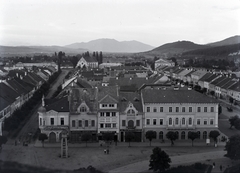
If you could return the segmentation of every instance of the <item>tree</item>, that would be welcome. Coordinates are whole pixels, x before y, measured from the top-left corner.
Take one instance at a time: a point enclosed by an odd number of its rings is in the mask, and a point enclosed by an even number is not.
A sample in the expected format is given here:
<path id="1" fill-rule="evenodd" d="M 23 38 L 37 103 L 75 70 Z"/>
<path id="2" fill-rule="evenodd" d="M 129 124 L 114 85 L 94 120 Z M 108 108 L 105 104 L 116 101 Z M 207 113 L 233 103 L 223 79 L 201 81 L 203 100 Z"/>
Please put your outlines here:
<path id="1" fill-rule="evenodd" d="M 212 96 L 212 98 L 215 94 L 215 92 L 214 91 L 210 91 L 210 93 Z"/>
<path id="2" fill-rule="evenodd" d="M 112 133 L 104 133 L 103 136 L 103 140 L 108 143 L 114 139 L 114 134 Z"/>
<path id="3" fill-rule="evenodd" d="M 227 157 L 231 159 L 232 160 L 239 160 L 240 158 L 240 136 L 239 134 L 237 135 L 231 136 L 225 146 L 225 151 L 227 151 L 227 154 L 225 154 L 225 157 Z"/>
<path id="4" fill-rule="evenodd" d="M 6 144 L 7 140 L 7 137 L 5 136 L 0 136 L 0 151 L 1 153 L 2 144 Z"/>
<path id="5" fill-rule="evenodd" d="M 174 144 L 173 140 L 174 142 L 178 137 L 177 133 L 172 131 L 169 131 L 166 135 L 166 136 L 170 141 L 171 139 L 171 145 L 175 145 Z"/>
<path id="6" fill-rule="evenodd" d="M 156 137 L 156 132 L 155 132 L 151 130 L 149 131 L 147 131 L 145 135 L 146 137 L 150 142 L 150 147 L 151 145 L 151 143 L 152 139 Z"/>
<path id="7" fill-rule="evenodd" d="M 130 142 L 134 140 L 135 136 L 136 135 L 132 132 L 126 132 L 125 135 L 125 139 L 128 143 L 129 141 L 129 148 L 130 146 Z"/>
<path id="8" fill-rule="evenodd" d="M 214 131 L 210 131 L 209 136 L 211 138 L 213 138 L 214 142 L 214 146 L 217 142 L 217 138 L 220 134 L 219 131 L 215 130 Z"/>
<path id="9" fill-rule="evenodd" d="M 44 147 L 44 141 L 48 139 L 48 136 L 44 133 L 40 133 L 39 136 L 38 140 L 42 142 L 42 147 Z"/>
<path id="10" fill-rule="evenodd" d="M 235 122 L 240 118 L 236 115 L 229 118 L 230 126 L 230 130 L 235 124 Z"/>
<path id="11" fill-rule="evenodd" d="M 156 147 L 152 150 L 153 152 L 150 157 L 149 171 L 150 170 L 161 172 L 163 172 L 170 167 L 171 159 L 170 159 L 168 154 L 164 151 L 160 149 L 162 148 Z"/>
<path id="12" fill-rule="evenodd" d="M 222 112 L 222 107 L 219 103 L 218 108 L 218 114 L 219 116 Z"/>
<path id="13" fill-rule="evenodd" d="M 234 127 L 239 130 L 240 130 L 240 118 L 238 119 L 234 122 Z"/>
<path id="14" fill-rule="evenodd" d="M 85 133 L 81 136 L 81 140 L 86 142 L 86 148 L 87 146 L 87 142 L 91 139 L 92 135 L 89 133 Z"/>
<path id="15" fill-rule="evenodd" d="M 75 68 L 78 62 L 78 57 L 77 56 L 73 56 L 70 60 L 73 65 L 73 68 Z"/>
<path id="16" fill-rule="evenodd" d="M 60 51 L 58 54 L 58 71 L 60 71 L 61 70 L 62 58 L 65 54 L 64 52 Z"/>
<path id="17" fill-rule="evenodd" d="M 188 134 L 188 138 L 192 140 L 192 147 L 193 145 L 193 141 L 198 138 L 199 138 L 199 133 L 197 132 L 191 132 L 191 130 Z"/>

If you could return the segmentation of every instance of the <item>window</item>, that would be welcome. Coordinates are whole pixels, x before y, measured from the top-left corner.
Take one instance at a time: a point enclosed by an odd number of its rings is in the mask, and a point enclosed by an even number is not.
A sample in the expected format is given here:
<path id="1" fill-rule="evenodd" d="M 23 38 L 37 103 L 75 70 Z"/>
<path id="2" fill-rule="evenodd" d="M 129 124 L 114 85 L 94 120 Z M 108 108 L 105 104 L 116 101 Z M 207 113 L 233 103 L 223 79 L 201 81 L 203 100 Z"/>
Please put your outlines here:
<path id="1" fill-rule="evenodd" d="M 179 107 L 176 107 L 176 112 L 179 112 Z"/>
<path id="2" fill-rule="evenodd" d="M 112 126 L 114 128 L 116 128 L 116 123 L 113 123 Z"/>
<path id="3" fill-rule="evenodd" d="M 61 123 L 60 121 L 61 125 L 64 125 L 64 118 L 62 118 L 60 119 Z"/>
<path id="4" fill-rule="evenodd" d="M 104 117 L 104 112 L 100 112 L 100 116 L 103 117 Z"/>
<path id="5" fill-rule="evenodd" d="M 147 112 L 150 112 L 150 107 L 147 107 Z"/>
<path id="6" fill-rule="evenodd" d="M 54 125 L 54 118 L 51 118 L 50 121 L 51 121 L 51 125 Z"/>
<path id="7" fill-rule="evenodd" d="M 88 127 L 88 120 L 85 120 L 85 127 Z"/>
<path id="8" fill-rule="evenodd" d="M 185 107 L 182 107 L 182 112 L 185 112 Z"/>
<path id="9" fill-rule="evenodd" d="M 102 107 L 107 107 L 107 104 L 102 104 Z"/>
<path id="10" fill-rule="evenodd" d="M 192 107 L 189 107 L 189 112 L 192 112 Z"/>
<path id="11" fill-rule="evenodd" d="M 81 127 L 82 127 L 82 120 L 79 120 L 78 122 L 78 126 Z"/>
<path id="12" fill-rule="evenodd" d="M 214 123 L 213 119 L 210 119 L 210 125 L 213 125 Z"/>
<path id="13" fill-rule="evenodd" d="M 169 112 L 172 112 L 172 107 L 169 107 Z"/>
<path id="14" fill-rule="evenodd" d="M 126 121 L 124 120 L 122 120 L 122 126 L 126 126 Z"/>
<path id="15" fill-rule="evenodd" d="M 163 112 L 163 107 L 160 107 L 160 112 Z"/>
<path id="16" fill-rule="evenodd" d="M 100 124 L 100 128 L 104 128 L 104 124 Z"/>
<path id="17" fill-rule="evenodd" d="M 189 118 L 189 120 L 188 124 L 191 125 L 192 125 L 192 118 Z"/>
<path id="18" fill-rule="evenodd" d="M 201 107 L 197 107 L 197 112 L 201 112 Z"/>
<path id="19" fill-rule="evenodd" d="M 156 119 L 153 119 L 153 125 L 156 125 Z"/>
<path id="20" fill-rule="evenodd" d="M 182 118 L 182 125 L 185 125 L 185 118 Z"/>
<path id="21" fill-rule="evenodd" d="M 211 107 L 211 112 L 214 112 L 214 107 Z"/>
<path id="22" fill-rule="evenodd" d="M 163 119 L 160 119 L 160 125 L 163 125 Z"/>
<path id="23" fill-rule="evenodd" d="M 136 126 L 140 126 L 140 120 L 137 120 L 136 122 Z"/>
<path id="24" fill-rule="evenodd" d="M 86 112 L 87 110 L 85 106 L 81 106 L 83 107 L 80 107 L 80 112 Z"/>
<path id="25" fill-rule="evenodd" d="M 197 119 L 197 125 L 200 125 L 200 119 Z"/>
<path id="26" fill-rule="evenodd" d="M 131 116 L 135 115 L 135 111 L 133 109 L 129 109 L 127 112 L 128 117 L 129 116 Z"/>
<path id="27" fill-rule="evenodd" d="M 172 125 L 172 118 L 169 118 L 169 125 Z"/>
<path id="28" fill-rule="evenodd" d="M 146 124 L 149 125 L 150 125 L 150 119 L 146 119 Z"/>
<path id="29" fill-rule="evenodd" d="M 179 123 L 179 118 L 176 118 L 175 123 L 177 126 Z"/>
<path id="30" fill-rule="evenodd" d="M 161 130 L 159 133 L 159 139 L 163 139 L 163 132 Z"/>
<path id="31" fill-rule="evenodd" d="M 157 112 L 157 108 L 155 106 L 153 109 L 153 112 Z"/>
<path id="32" fill-rule="evenodd" d="M 207 112 L 207 107 L 204 107 L 204 112 Z"/>
<path id="33" fill-rule="evenodd" d="M 114 104 L 109 104 L 109 107 L 114 107 Z"/>
<path id="34" fill-rule="evenodd" d="M 203 133 L 203 139 L 207 139 L 207 132 L 205 130 Z"/>
<path id="35" fill-rule="evenodd" d="M 42 118 L 40 118 L 39 121 L 39 125 L 42 126 Z"/>
<path id="36" fill-rule="evenodd" d="M 207 119 L 204 119 L 204 125 L 207 125 Z"/>
<path id="37" fill-rule="evenodd" d="M 182 131 L 181 134 L 181 139 L 185 139 L 185 131 Z"/>
<path id="38" fill-rule="evenodd" d="M 111 124 L 110 123 L 106 123 L 108 124 L 105 124 L 106 129 L 107 128 L 111 128 Z"/>
<path id="39" fill-rule="evenodd" d="M 106 116 L 109 117 L 110 117 L 110 112 L 106 112 Z"/>
<path id="40" fill-rule="evenodd" d="M 113 117 L 116 116 L 116 112 L 112 112 L 112 115 Z"/>
<path id="41" fill-rule="evenodd" d="M 72 120 L 72 127 L 75 127 L 75 120 Z"/>
<path id="42" fill-rule="evenodd" d="M 94 127 L 95 125 L 95 120 L 91 120 L 91 126 Z"/>

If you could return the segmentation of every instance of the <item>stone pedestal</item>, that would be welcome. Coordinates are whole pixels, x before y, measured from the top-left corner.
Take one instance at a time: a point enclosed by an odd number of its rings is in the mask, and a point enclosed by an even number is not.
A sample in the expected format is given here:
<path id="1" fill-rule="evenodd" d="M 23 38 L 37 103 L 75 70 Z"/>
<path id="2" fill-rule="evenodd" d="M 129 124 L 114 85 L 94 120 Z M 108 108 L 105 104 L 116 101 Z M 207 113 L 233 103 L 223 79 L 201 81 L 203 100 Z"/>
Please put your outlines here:
<path id="1" fill-rule="evenodd" d="M 67 158 L 68 156 L 68 145 L 67 138 L 67 134 L 63 134 L 62 132 L 61 146 L 61 158 Z"/>

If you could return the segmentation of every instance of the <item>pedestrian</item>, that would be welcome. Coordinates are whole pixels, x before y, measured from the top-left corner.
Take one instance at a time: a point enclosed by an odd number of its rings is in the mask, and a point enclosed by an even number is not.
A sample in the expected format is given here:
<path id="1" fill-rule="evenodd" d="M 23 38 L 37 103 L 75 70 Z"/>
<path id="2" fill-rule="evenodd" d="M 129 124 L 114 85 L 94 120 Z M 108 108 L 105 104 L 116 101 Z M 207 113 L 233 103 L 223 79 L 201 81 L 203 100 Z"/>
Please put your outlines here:
<path id="1" fill-rule="evenodd" d="M 104 149 L 104 153 L 105 155 L 107 151 L 105 150 L 107 149 Z"/>
<path id="2" fill-rule="evenodd" d="M 107 154 L 109 154 L 109 149 L 107 149 Z"/>
<path id="3" fill-rule="evenodd" d="M 220 165 L 220 171 L 222 171 L 222 165 Z"/>
<path id="4" fill-rule="evenodd" d="M 213 162 L 213 169 L 215 166 L 215 162 Z"/>

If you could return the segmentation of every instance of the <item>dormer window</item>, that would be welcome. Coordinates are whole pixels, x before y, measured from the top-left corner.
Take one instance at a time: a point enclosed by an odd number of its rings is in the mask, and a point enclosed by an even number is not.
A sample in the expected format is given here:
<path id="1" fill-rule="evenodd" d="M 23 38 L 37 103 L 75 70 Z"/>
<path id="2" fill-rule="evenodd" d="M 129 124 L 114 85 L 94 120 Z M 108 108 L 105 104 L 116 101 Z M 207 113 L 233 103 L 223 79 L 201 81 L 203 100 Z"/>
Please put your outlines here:
<path id="1" fill-rule="evenodd" d="M 129 109 L 127 112 L 127 116 L 134 116 L 135 115 L 135 111 L 133 109 Z"/>
<path id="2" fill-rule="evenodd" d="M 80 112 L 87 112 L 87 110 L 85 106 L 81 106 L 83 107 L 80 107 Z"/>

